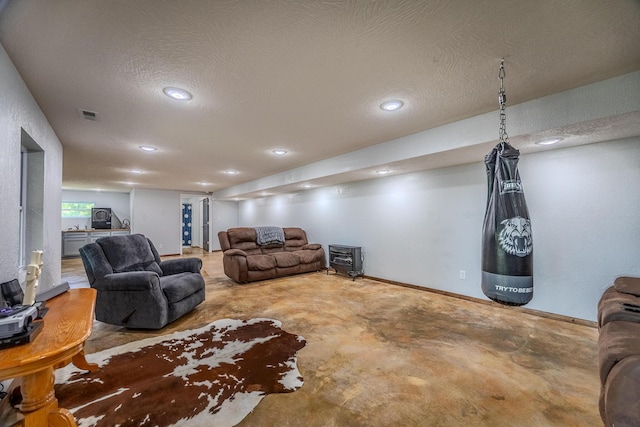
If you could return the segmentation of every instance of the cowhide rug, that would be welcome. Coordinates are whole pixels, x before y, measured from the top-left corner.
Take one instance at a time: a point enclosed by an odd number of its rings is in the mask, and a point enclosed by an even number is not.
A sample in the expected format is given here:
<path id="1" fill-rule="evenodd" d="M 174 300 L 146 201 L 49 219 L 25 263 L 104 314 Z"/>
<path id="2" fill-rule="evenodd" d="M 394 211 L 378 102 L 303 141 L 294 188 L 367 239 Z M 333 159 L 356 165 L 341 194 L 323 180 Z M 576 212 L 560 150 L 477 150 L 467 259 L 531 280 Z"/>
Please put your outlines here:
<path id="1" fill-rule="evenodd" d="M 56 371 L 55 393 L 59 401 L 59 406 L 70 410 L 76 418 L 79 427 L 100 426 L 234 426 L 253 410 L 266 394 L 296 391 L 304 383 L 296 365 L 296 352 L 306 344 L 304 338 L 282 331 L 280 321 L 268 319 L 237 320 L 223 319 L 201 328 L 138 341 L 86 356 L 87 360 L 100 366 L 99 370 L 90 374 L 71 365 Z"/>

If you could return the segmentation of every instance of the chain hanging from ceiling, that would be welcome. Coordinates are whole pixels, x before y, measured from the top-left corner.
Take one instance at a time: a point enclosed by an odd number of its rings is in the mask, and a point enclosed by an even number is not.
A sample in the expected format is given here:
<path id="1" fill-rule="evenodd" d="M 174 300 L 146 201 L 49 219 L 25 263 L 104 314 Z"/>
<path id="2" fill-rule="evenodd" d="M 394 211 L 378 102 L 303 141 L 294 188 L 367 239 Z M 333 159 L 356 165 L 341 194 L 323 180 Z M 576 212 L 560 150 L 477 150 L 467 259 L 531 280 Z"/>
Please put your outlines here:
<path id="1" fill-rule="evenodd" d="M 504 57 L 501 62 L 498 77 L 500 81 L 499 99 L 500 117 L 499 142 L 485 157 L 485 161 L 488 183 L 488 198 L 483 226 L 482 279 L 482 291 L 488 298 L 501 304 L 518 306 L 526 304 L 533 298 L 533 249 L 531 223 L 517 166 L 520 152 L 510 145 L 506 129 L 506 98 L 504 86 Z"/>
<path id="2" fill-rule="evenodd" d="M 499 97 L 498 98 L 500 109 L 500 117 L 499 138 L 500 143 L 509 143 L 509 138 L 506 129 L 506 97 L 504 85 L 505 72 L 504 65 L 504 59 L 502 59 L 500 65 L 498 76 L 500 83 Z"/>

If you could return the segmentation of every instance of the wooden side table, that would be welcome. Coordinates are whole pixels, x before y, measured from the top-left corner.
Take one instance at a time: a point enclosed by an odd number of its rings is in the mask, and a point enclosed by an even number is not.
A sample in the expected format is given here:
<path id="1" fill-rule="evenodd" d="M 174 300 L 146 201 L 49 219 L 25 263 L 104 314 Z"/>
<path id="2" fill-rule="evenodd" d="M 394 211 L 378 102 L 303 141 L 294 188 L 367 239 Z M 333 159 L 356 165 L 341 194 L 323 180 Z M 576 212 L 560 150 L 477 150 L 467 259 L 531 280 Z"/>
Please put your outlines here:
<path id="1" fill-rule="evenodd" d="M 97 364 L 88 364 L 84 356 L 84 343 L 91 334 L 94 318 L 96 290 L 88 288 L 70 290 L 46 302 L 48 309 L 42 330 L 31 343 L 0 350 L 0 380 L 14 378 L 10 391 L 19 385 L 23 400 L 18 406 L 16 421 L 21 422 L 24 427 L 63 426 L 77 426 L 74 417 L 67 409 L 59 408 L 54 392 L 54 369 L 64 366 L 71 362 L 79 368 L 93 371 L 98 369 Z"/>

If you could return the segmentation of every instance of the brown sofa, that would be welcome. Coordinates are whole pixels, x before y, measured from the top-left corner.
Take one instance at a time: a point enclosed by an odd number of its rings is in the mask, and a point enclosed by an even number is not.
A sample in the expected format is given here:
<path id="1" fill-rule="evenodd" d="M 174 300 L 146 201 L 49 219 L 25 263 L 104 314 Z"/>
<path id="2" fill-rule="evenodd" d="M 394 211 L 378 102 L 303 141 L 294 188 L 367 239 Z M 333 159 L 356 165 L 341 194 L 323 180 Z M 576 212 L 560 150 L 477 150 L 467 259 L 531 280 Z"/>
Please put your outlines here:
<path id="1" fill-rule="evenodd" d="M 599 405 L 601 417 L 606 426 L 638 426 L 640 421 L 640 278 L 626 277 L 619 277 L 603 294 L 598 305 L 598 316 L 599 336 L 598 340 L 599 358 L 599 371 L 601 383 L 601 391 Z"/>
<path id="2" fill-rule="evenodd" d="M 225 274 L 237 283 L 245 283 L 326 269 L 325 252 L 320 244 L 309 244 L 305 230 L 296 227 L 282 228 L 285 243 L 258 244 L 258 236 L 255 228 L 247 227 L 238 227 L 219 232 L 218 237 L 223 254 L 223 264 Z"/>

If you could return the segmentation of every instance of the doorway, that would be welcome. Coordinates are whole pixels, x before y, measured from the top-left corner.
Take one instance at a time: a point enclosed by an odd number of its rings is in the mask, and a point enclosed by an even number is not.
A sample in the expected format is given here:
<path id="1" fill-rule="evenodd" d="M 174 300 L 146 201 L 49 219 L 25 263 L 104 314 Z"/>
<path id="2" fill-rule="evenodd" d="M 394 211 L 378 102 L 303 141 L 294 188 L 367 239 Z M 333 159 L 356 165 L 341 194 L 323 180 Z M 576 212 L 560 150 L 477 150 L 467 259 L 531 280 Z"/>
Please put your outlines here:
<path id="1" fill-rule="evenodd" d="M 21 129 L 21 165 L 19 239 L 19 265 L 26 265 L 29 261 L 29 257 L 34 250 L 42 250 L 44 242 L 44 160 L 45 154 L 43 150 L 24 129 Z"/>
<path id="2" fill-rule="evenodd" d="M 205 252 L 209 252 L 210 250 L 209 239 L 210 235 L 209 206 L 209 201 L 208 197 L 201 200 L 202 204 L 202 239 L 203 243 L 202 247 Z"/>
<path id="3" fill-rule="evenodd" d="M 180 237 L 181 241 L 181 254 L 188 254 L 195 253 L 199 251 L 209 252 L 210 248 L 209 223 L 210 211 L 209 197 L 203 195 L 183 194 L 180 201 L 181 217 Z"/>

